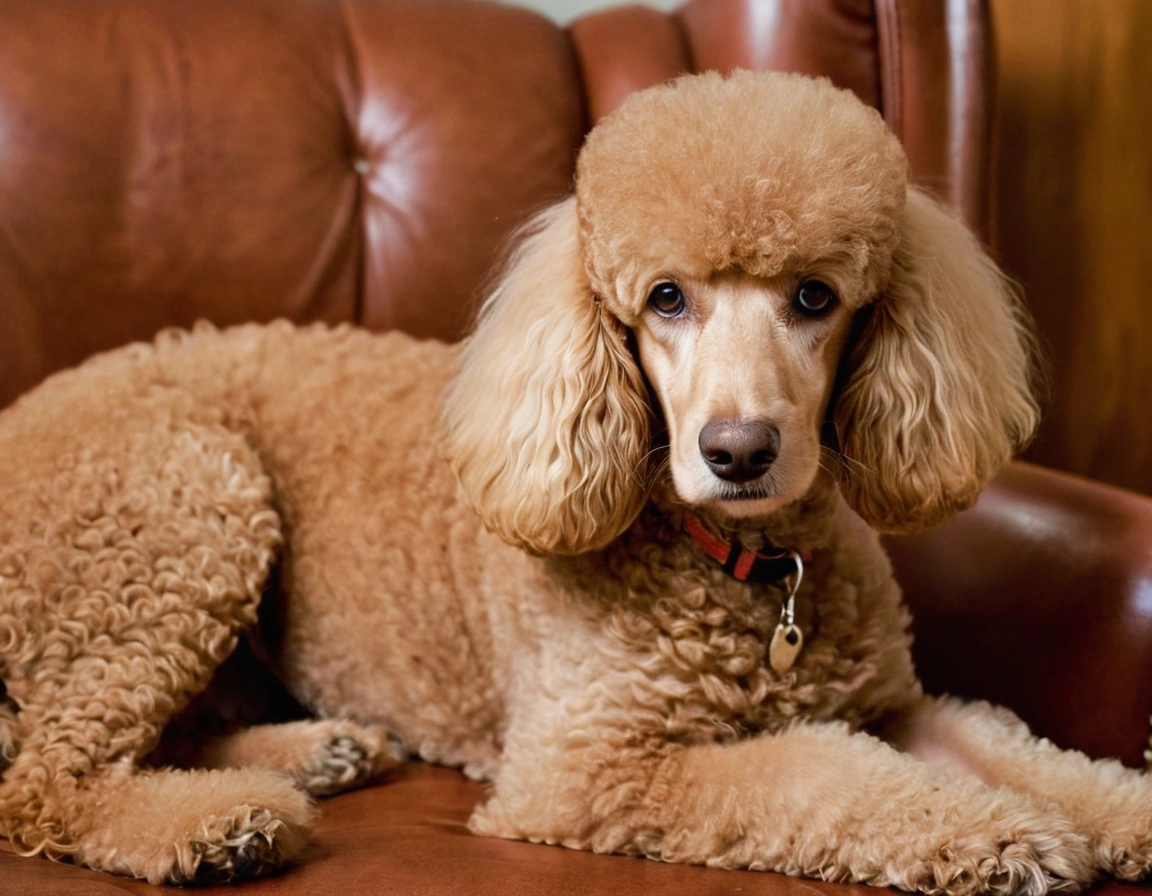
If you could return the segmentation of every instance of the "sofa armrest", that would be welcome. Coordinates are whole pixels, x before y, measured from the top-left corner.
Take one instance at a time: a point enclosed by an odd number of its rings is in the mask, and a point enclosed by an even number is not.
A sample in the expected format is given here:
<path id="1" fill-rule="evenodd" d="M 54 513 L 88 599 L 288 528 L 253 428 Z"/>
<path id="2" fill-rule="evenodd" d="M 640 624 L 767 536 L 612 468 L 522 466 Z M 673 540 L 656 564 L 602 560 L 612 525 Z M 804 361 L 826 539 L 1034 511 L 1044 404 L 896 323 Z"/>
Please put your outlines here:
<path id="1" fill-rule="evenodd" d="M 1028 464 L 1015 463 L 992 484 L 975 507 L 945 525 L 914 536 L 887 539 L 888 547 L 915 617 L 916 661 L 928 690 L 991 700 L 1014 708 L 1041 736 L 1096 757 L 1113 756 L 1132 766 L 1143 766 L 1152 700 L 1152 499 Z"/>

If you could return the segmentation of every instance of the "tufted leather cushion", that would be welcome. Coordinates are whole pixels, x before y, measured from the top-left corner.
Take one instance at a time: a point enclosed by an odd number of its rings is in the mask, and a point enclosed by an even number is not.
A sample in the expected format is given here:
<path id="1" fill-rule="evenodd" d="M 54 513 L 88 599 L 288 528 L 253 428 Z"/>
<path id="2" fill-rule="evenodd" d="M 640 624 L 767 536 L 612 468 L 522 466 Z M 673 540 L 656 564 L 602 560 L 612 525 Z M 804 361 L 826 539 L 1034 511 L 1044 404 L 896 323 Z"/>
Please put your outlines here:
<path id="1" fill-rule="evenodd" d="M 531 212 L 570 190 L 575 154 L 588 124 L 612 109 L 628 92 L 692 69 L 777 66 L 828 76 L 880 107 L 906 144 L 916 177 L 955 203 L 978 229 L 985 225 L 984 57 L 966 53 L 987 24 L 971 2 L 954 13 L 925 0 L 694 0 L 674 14 L 634 7 L 598 13 L 574 24 L 569 34 L 529 10 L 466 0 L 198 0 L 4 0 L 0 19 L 0 407 L 50 372 L 97 351 L 204 317 L 221 324 L 273 318 L 347 320 L 452 340 L 466 330 L 480 285 L 511 230 Z"/>
<path id="2" fill-rule="evenodd" d="M 400 327 L 421 336 L 460 337 L 472 315 L 472 299 L 510 229 L 535 208 L 567 192 L 584 124 L 583 102 L 571 49 L 563 31 L 527 10 L 465 0 L 314 2 L 310 0 L 99 0 L 11 0 L 0 7 L 0 335 L 0 405 L 55 369 L 99 350 L 204 317 L 221 324 L 283 316 L 298 320 L 357 320 L 375 328 Z"/>

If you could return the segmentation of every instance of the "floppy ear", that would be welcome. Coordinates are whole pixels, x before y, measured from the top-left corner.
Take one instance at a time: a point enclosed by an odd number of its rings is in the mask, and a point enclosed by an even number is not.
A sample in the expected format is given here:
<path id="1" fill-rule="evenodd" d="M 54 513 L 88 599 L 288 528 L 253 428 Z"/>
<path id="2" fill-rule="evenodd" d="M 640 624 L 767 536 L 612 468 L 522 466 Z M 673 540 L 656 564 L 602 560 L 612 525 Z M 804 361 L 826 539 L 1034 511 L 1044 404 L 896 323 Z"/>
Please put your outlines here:
<path id="1" fill-rule="evenodd" d="M 1035 344 L 1027 316 L 1005 279 L 964 225 L 919 189 L 910 187 L 888 288 L 874 303 L 860 338 L 848 359 L 848 378 L 833 410 L 845 461 L 839 468 L 842 489 L 849 503 L 873 526 L 887 532 L 909 531 L 942 522 L 973 503 L 982 487 L 1032 436 L 1040 416 L 1033 391 Z"/>
<path id="2" fill-rule="evenodd" d="M 641 373 L 628 348 L 626 330 L 594 297 L 583 265 L 575 199 L 569 198 L 540 213 L 519 235 L 520 242 L 500 280 L 482 308 L 475 331 L 463 347 L 458 374 L 448 392 L 444 412 L 446 450 L 460 482 L 488 528 L 511 543 L 539 553 L 575 554 L 605 546 L 633 521 L 647 496 L 644 467 L 649 449 L 649 409 Z"/>

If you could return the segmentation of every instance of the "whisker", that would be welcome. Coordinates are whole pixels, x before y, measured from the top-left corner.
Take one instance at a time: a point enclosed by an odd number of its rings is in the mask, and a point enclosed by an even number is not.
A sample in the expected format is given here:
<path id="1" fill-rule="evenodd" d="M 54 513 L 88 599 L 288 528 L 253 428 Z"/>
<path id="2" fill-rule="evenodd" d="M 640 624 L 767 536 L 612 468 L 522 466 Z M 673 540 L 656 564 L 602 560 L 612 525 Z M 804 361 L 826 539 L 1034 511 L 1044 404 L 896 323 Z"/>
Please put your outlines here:
<path id="1" fill-rule="evenodd" d="M 649 467 L 648 470 L 647 482 L 644 487 L 650 489 L 663 477 L 670 467 L 670 462 L 666 453 L 660 458 L 659 462 Z M 646 456 L 646 459 L 657 452 L 655 449 Z"/>
<path id="2" fill-rule="evenodd" d="M 837 450 L 824 445 L 821 449 L 819 463 L 822 469 L 835 475 L 838 470 L 850 475 L 857 476 L 863 474 L 870 474 L 875 475 L 875 470 L 855 459 L 847 456 Z"/>
<path id="3" fill-rule="evenodd" d="M 635 467 L 630 473 L 630 477 L 637 488 L 643 491 L 649 491 L 667 469 L 669 464 L 665 446 L 657 444 L 650 447 L 648 451 L 640 458 Z M 664 451 L 664 455 L 657 464 L 653 465 L 649 463 L 652 457 Z"/>

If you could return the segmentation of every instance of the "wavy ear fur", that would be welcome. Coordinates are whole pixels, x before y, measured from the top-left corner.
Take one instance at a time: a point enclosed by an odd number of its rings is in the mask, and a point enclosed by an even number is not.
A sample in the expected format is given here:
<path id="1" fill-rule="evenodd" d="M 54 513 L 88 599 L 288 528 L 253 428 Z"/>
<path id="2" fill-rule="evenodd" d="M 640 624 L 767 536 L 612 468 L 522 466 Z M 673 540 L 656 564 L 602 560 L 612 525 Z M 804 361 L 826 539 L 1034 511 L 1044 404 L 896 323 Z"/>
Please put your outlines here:
<path id="1" fill-rule="evenodd" d="M 862 517 L 881 531 L 905 532 L 942 522 L 973 503 L 982 487 L 1032 437 L 1040 415 L 1033 391 L 1036 351 L 1028 317 L 1000 272 L 965 226 L 920 190 L 910 187 L 888 289 L 873 304 L 870 318 L 848 360 L 848 375 L 833 412 L 845 461 L 840 468 L 841 487 L 847 499 Z"/>
<path id="2" fill-rule="evenodd" d="M 444 418 L 447 453 L 461 484 L 487 526 L 507 541 L 538 553 L 574 554 L 605 546 L 633 521 L 647 497 L 644 466 L 649 449 L 649 410 L 642 375 L 627 346 L 625 328 L 595 299 L 584 270 L 574 197 L 543 211 L 525 228 L 503 276 L 483 306 L 476 329 L 462 349 L 460 370 L 446 397 Z"/>

